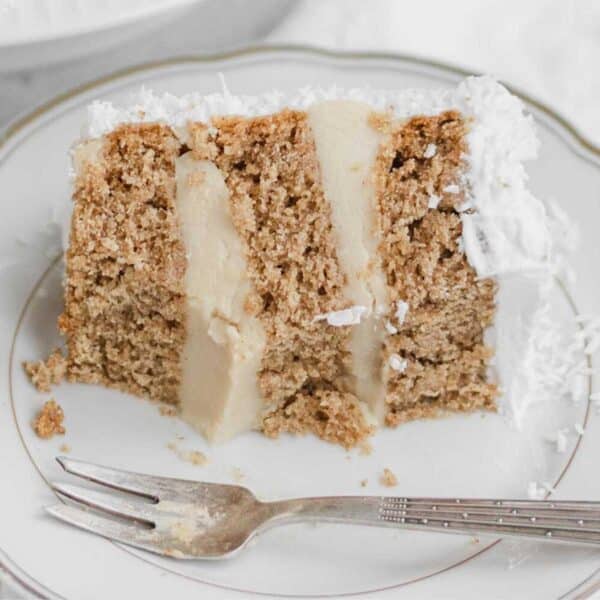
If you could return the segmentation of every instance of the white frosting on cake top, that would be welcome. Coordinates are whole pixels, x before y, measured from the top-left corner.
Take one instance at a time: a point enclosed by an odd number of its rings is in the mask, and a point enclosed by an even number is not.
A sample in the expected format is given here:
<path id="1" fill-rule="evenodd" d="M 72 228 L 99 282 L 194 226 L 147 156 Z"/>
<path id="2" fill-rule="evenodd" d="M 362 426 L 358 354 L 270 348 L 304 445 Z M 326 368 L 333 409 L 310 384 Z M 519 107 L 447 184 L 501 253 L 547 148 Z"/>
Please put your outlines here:
<path id="1" fill-rule="evenodd" d="M 542 269 L 547 269 L 551 247 L 551 238 L 544 204 L 527 190 L 527 176 L 522 162 L 537 157 L 538 143 L 531 117 L 524 114 L 522 102 L 498 84 L 487 78 L 479 79 L 471 78 L 464 81 L 457 90 L 461 111 L 473 120 L 467 138 L 469 150 L 466 159 L 469 166 L 465 174 L 470 194 L 462 208 L 463 237 L 464 249 L 469 261 L 481 277 Z"/>

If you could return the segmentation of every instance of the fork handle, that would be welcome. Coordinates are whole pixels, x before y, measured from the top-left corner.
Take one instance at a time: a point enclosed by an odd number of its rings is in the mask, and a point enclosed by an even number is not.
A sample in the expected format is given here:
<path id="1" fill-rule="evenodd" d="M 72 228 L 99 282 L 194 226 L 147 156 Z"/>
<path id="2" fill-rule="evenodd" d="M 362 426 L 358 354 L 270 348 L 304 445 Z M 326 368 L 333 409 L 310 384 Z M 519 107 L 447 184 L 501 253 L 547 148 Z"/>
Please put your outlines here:
<path id="1" fill-rule="evenodd" d="M 600 545 L 600 502 L 478 499 L 349 496 L 294 499 L 268 503 L 275 521 L 293 522 L 309 520 L 359 524 L 417 530 L 472 535 L 493 535 L 578 544 Z"/>

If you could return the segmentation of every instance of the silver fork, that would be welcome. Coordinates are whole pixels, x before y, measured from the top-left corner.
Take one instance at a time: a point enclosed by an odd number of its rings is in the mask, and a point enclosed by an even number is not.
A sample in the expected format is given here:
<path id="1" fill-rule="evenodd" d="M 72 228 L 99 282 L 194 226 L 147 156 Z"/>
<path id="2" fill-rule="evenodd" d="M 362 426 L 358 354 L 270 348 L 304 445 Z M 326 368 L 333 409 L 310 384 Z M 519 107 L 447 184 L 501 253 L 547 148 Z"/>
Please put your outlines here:
<path id="1" fill-rule="evenodd" d="M 199 482 L 147 475 L 109 468 L 60 456 L 57 460 L 66 472 L 128 494 L 108 493 L 69 484 L 54 483 L 53 488 L 60 497 L 71 502 L 48 507 L 47 511 L 57 518 L 110 539 L 163 555 L 188 559 L 196 558 L 213 559 L 227 557 L 239 550 L 256 534 L 272 526 L 301 521 L 326 521 L 462 534 L 507 536 L 576 544 L 600 545 L 600 502 L 569 501 L 345 496 L 306 498 L 261 503 L 248 489 L 241 486 Z"/>

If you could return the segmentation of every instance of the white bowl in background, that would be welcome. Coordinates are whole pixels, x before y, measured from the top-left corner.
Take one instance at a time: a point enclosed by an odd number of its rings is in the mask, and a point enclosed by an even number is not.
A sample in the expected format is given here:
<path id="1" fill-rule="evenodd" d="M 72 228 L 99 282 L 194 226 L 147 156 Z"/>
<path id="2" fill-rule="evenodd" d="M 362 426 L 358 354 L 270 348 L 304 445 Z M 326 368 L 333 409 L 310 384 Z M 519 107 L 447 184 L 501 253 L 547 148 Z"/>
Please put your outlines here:
<path id="1" fill-rule="evenodd" d="M 0 71 L 13 71 L 33 68 L 74 58 L 83 57 L 113 46 L 157 28 L 174 19 L 202 0 L 0 0 Z"/>

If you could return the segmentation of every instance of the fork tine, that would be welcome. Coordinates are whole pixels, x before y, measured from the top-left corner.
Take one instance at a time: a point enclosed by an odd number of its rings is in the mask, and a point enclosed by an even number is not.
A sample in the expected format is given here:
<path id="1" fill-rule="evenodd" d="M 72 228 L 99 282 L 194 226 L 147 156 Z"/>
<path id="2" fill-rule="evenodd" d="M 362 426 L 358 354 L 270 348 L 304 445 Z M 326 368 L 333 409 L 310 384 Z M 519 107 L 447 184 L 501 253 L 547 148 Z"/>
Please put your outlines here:
<path id="1" fill-rule="evenodd" d="M 69 458 L 62 456 L 57 456 L 56 460 L 66 472 L 109 487 L 131 493 L 151 499 L 157 500 L 161 486 L 160 478 L 121 470 L 104 467 L 99 465 Z"/>
<path id="2" fill-rule="evenodd" d="M 76 502 L 79 504 L 101 510 L 120 517 L 128 518 L 136 521 L 153 525 L 157 514 L 152 504 L 140 501 L 135 502 L 122 498 L 117 497 L 115 494 L 109 494 L 73 485 L 52 482 L 52 488 L 61 496 Z"/>
<path id="3" fill-rule="evenodd" d="M 103 517 L 91 511 L 65 504 L 58 504 L 44 508 L 48 513 L 57 518 L 70 524 L 112 540 L 149 551 L 157 554 L 185 558 L 191 557 L 180 550 L 161 546 L 160 537 L 155 530 L 138 526 L 134 524 L 127 524 Z"/>

